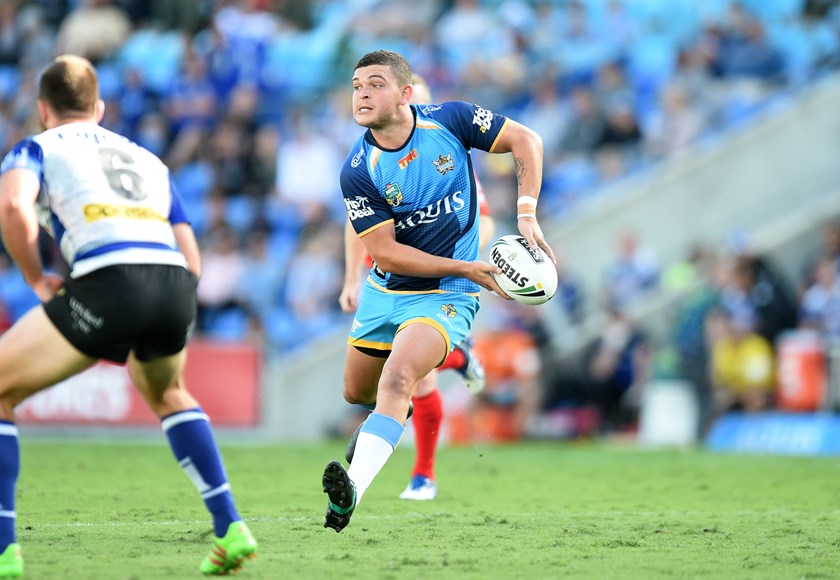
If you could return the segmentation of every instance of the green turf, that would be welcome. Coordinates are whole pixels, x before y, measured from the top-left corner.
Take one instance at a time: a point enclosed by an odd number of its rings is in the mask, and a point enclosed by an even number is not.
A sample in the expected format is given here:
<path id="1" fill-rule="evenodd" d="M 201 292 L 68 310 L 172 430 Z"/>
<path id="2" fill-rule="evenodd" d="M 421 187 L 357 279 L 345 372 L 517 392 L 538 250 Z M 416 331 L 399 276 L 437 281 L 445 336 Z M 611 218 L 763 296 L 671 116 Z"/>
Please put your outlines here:
<path id="1" fill-rule="evenodd" d="M 371 488 L 342 534 L 322 528 L 326 500 L 319 487 L 325 462 L 342 457 L 343 443 L 307 446 L 226 446 L 223 451 L 240 509 L 260 544 L 258 559 L 249 562 L 239 577 L 268 578 L 646 578 L 837 578 L 840 573 L 840 463 L 836 459 L 739 456 L 675 451 L 657 452 L 612 446 L 545 444 L 441 450 L 438 467 L 440 498 L 429 503 L 397 500 L 407 481 L 413 455 L 408 449 L 398 449 Z M 18 505 L 18 526 L 29 578 L 196 578 L 198 565 L 208 549 L 209 520 L 194 489 L 164 445 L 53 444 L 24 442 Z"/>

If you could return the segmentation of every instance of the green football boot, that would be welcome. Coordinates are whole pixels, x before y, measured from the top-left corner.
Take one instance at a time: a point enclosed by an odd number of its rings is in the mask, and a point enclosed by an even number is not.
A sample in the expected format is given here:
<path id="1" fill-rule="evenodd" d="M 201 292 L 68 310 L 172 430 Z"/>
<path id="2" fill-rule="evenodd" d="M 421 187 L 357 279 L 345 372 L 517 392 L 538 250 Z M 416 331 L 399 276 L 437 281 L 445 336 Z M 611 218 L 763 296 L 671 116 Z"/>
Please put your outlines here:
<path id="1" fill-rule="evenodd" d="M 216 537 L 209 555 L 205 558 L 200 567 L 200 571 L 206 575 L 225 575 L 239 570 L 246 559 L 251 559 L 256 556 L 257 544 L 245 523 L 241 521 L 231 523 L 224 537 L 220 538 Z"/>
<path id="2" fill-rule="evenodd" d="M 22 576 L 24 572 L 24 567 L 22 555 L 19 543 L 11 543 L 0 556 L 0 578 L 17 578 Z"/>

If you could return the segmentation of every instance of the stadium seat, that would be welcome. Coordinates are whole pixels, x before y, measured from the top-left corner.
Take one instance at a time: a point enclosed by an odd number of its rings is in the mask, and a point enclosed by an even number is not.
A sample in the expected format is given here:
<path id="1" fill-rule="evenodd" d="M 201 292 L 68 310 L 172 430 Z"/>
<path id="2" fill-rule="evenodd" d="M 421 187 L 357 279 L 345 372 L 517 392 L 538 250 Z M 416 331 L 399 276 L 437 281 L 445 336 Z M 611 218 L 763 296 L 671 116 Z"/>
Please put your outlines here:
<path id="1" fill-rule="evenodd" d="M 234 341 L 239 341 L 245 339 L 248 333 L 249 322 L 247 314 L 239 308 L 230 308 L 220 312 L 211 318 L 208 325 L 205 329 L 204 334 L 209 337 L 217 340 Z"/>
<path id="2" fill-rule="evenodd" d="M 254 198 L 246 195 L 234 195 L 226 198 L 224 202 L 224 211 L 226 220 L 229 225 L 240 234 L 243 234 L 250 230 L 257 216 L 258 205 Z"/>

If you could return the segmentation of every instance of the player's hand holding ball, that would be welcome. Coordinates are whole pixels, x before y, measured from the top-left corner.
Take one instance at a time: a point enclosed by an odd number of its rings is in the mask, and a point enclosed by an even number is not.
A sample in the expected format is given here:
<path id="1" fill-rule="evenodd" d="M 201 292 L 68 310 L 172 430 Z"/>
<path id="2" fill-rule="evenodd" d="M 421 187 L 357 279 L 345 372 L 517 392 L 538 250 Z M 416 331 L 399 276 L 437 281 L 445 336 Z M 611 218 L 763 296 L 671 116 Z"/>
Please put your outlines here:
<path id="1" fill-rule="evenodd" d="M 534 305 L 543 304 L 552 298 L 558 288 L 558 274 L 553 261 L 547 252 L 539 247 L 533 247 L 520 235 L 508 235 L 500 237 L 490 248 L 490 261 L 501 271 L 492 273 L 493 278 L 506 294 L 514 300 L 523 304 Z"/>

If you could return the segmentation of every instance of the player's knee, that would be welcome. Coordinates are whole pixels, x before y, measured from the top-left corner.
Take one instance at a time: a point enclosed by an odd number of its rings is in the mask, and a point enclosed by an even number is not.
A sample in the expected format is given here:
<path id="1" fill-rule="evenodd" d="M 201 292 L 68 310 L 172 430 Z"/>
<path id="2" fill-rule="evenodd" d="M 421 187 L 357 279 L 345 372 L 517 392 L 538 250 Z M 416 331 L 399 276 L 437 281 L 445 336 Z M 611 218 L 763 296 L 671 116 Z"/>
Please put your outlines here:
<path id="1" fill-rule="evenodd" d="M 398 363 L 394 363 L 386 366 L 383 370 L 380 381 L 379 389 L 402 394 L 409 396 L 414 386 L 417 381 L 417 377 L 413 374 L 408 366 Z"/>
<path id="2" fill-rule="evenodd" d="M 375 395 L 371 397 L 369 394 L 350 385 L 345 385 L 343 392 L 343 396 L 346 402 L 350 404 L 366 405 L 375 402 Z"/>
<path id="3" fill-rule="evenodd" d="M 13 411 L 16 406 L 23 402 L 26 397 L 20 391 L 9 388 L 0 380 L 0 419 L 9 420 L 13 419 Z"/>

